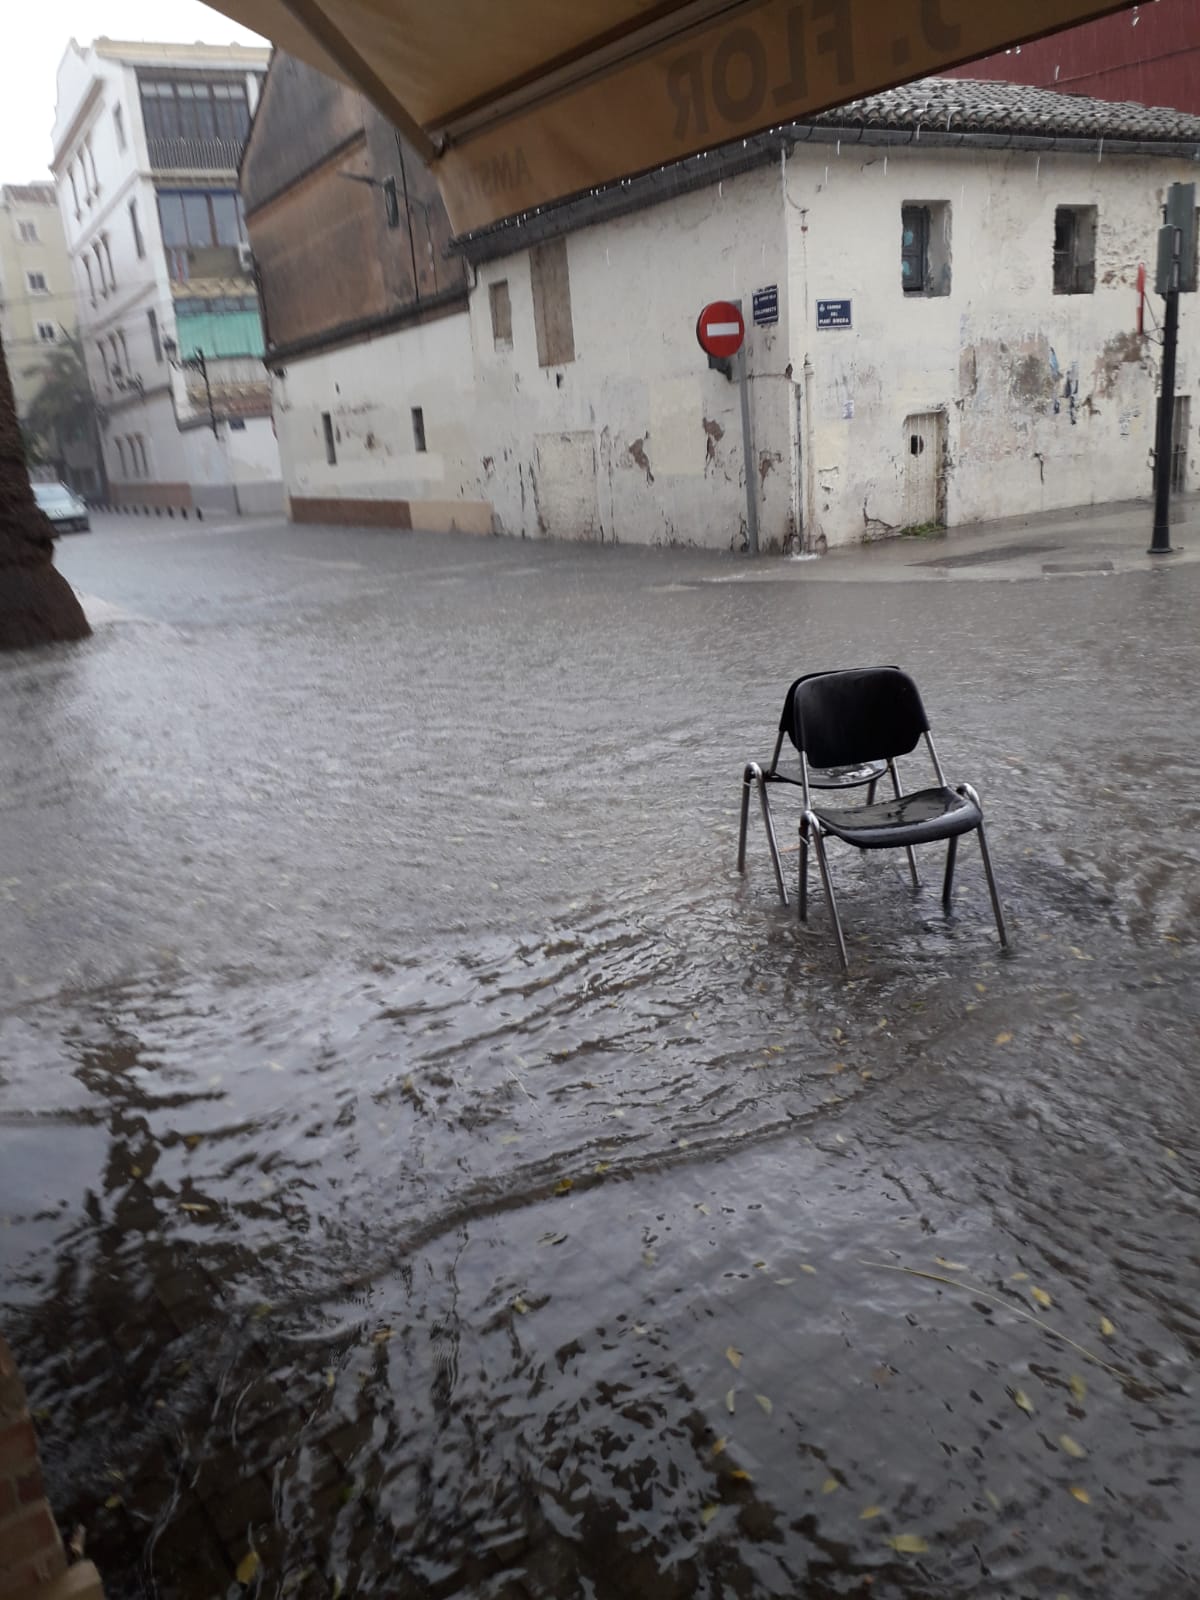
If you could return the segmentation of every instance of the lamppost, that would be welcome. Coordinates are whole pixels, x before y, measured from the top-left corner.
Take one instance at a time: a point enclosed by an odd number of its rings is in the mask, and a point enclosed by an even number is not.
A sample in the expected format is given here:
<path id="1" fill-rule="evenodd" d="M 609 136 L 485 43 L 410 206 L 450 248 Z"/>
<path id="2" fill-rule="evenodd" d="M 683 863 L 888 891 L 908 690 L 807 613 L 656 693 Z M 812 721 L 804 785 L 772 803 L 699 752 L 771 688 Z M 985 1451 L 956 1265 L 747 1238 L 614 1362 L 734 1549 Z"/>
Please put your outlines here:
<path id="1" fill-rule="evenodd" d="M 167 337 L 162 340 L 162 347 L 169 364 L 177 370 L 191 370 L 200 372 L 204 382 L 210 422 L 214 438 L 219 438 L 217 422 L 206 360 L 203 350 L 198 347 L 192 357 L 178 357 L 178 347 L 174 339 Z"/>

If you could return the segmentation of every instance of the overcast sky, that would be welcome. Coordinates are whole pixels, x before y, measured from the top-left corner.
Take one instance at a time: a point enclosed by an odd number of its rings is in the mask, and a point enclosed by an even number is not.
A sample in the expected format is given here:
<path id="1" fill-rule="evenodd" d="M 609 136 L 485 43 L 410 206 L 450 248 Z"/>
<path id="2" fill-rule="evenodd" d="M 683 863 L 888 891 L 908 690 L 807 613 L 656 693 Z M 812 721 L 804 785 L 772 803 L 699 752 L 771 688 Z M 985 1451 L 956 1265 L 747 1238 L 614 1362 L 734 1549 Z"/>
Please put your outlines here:
<path id="1" fill-rule="evenodd" d="M 5 13 L 6 47 L 0 53 L 0 182 L 21 183 L 47 178 L 56 98 L 57 66 L 71 37 L 84 44 L 101 35 L 124 40 L 160 40 L 222 44 L 228 42 L 263 43 L 257 37 L 197 0 L 0 0 Z"/>

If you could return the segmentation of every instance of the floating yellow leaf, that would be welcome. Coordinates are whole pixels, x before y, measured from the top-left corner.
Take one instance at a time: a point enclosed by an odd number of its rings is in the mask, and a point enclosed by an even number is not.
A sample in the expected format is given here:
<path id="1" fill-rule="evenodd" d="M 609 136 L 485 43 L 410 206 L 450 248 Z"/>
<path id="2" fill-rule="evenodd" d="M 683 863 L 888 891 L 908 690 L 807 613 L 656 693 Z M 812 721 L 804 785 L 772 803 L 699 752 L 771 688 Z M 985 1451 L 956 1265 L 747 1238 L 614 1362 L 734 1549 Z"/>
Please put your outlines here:
<path id="1" fill-rule="evenodd" d="M 180 1202 L 180 1209 L 190 1213 L 205 1213 L 209 1212 L 211 1208 L 207 1204 L 190 1202 Z"/>
<path id="2" fill-rule="evenodd" d="M 1086 1382 L 1079 1375 L 1075 1374 L 1070 1377 L 1069 1384 L 1072 1395 L 1077 1403 L 1081 1404 L 1086 1400 L 1087 1390 Z"/>
<path id="3" fill-rule="evenodd" d="M 602 1175 L 610 1170 L 612 1163 L 605 1161 L 598 1161 L 593 1168 L 593 1172 L 598 1175 Z"/>
<path id="4" fill-rule="evenodd" d="M 1049 1293 L 1037 1287 L 1033 1287 L 1030 1292 L 1037 1304 L 1043 1308 L 1050 1308 L 1053 1304 L 1052 1298 Z"/>
<path id="5" fill-rule="evenodd" d="M 984 1492 L 989 1503 L 996 1512 L 1000 1512 L 1001 1508 L 1001 1502 L 998 1496 L 989 1489 Z"/>
<path id="6" fill-rule="evenodd" d="M 656 1260 L 656 1252 L 650 1249 L 643 1250 L 642 1257 L 643 1264 L 647 1266 L 651 1266 L 655 1264 Z"/>
<path id="7" fill-rule="evenodd" d="M 325 1378 L 327 1388 L 332 1389 L 335 1387 L 336 1377 L 334 1369 L 326 1369 Z"/>
<path id="8" fill-rule="evenodd" d="M 815 1267 L 807 1263 L 802 1263 L 800 1269 L 803 1272 L 807 1274 L 816 1274 L 817 1270 Z"/>
<path id="9" fill-rule="evenodd" d="M 987 993 L 987 986 L 981 982 L 975 982 L 975 990 L 981 995 Z"/>
<path id="10" fill-rule="evenodd" d="M 840 1486 L 838 1479 L 833 1476 L 829 1476 L 823 1482 L 821 1488 L 821 1493 L 827 1495 L 838 1490 Z"/>
<path id="11" fill-rule="evenodd" d="M 995 1042 L 998 1045 L 1005 1045 L 1012 1041 L 1013 1035 L 1010 1031 L 1002 1031 L 996 1035 Z"/>
<path id="12" fill-rule="evenodd" d="M 557 1195 L 562 1195 L 570 1192 L 573 1188 L 573 1180 L 568 1177 L 560 1180 L 554 1187 L 554 1193 Z"/>
<path id="13" fill-rule="evenodd" d="M 918 1554 L 926 1552 L 929 1548 L 926 1540 L 917 1534 L 901 1534 L 887 1540 L 891 1547 L 899 1553 L 906 1554 Z"/>
<path id="14" fill-rule="evenodd" d="M 833 1063 L 831 1071 L 835 1074 L 839 1074 L 845 1070 L 845 1063 L 840 1061 Z"/>
<path id="15" fill-rule="evenodd" d="M 512 1301 L 513 1309 L 519 1314 L 524 1315 L 528 1313 L 530 1308 L 522 1297 L 518 1296 Z"/>
<path id="16" fill-rule="evenodd" d="M 702 1214 L 706 1216 L 710 1215 L 710 1207 L 705 1203 L 701 1202 L 696 1205 L 696 1209 Z"/>
<path id="17" fill-rule="evenodd" d="M 253 1313 L 254 1319 L 261 1320 L 270 1315 L 273 1307 L 268 1303 L 261 1303 L 255 1309 Z"/>
<path id="18" fill-rule="evenodd" d="M 739 1369 L 742 1363 L 742 1353 L 735 1346 L 730 1345 L 725 1352 L 726 1357 L 735 1369 Z"/>
<path id="19" fill-rule="evenodd" d="M 1033 1404 L 1023 1390 L 1018 1388 L 1012 1392 L 1012 1398 L 1015 1404 L 1022 1410 L 1032 1416 L 1034 1409 Z"/>
<path id="20" fill-rule="evenodd" d="M 756 1394 L 755 1399 L 758 1404 L 765 1414 L 769 1417 L 773 1412 L 773 1403 L 769 1398 L 761 1394 Z"/>
<path id="21" fill-rule="evenodd" d="M 1023 1282 L 1028 1281 L 1028 1274 L 1022 1271 L 1018 1271 L 1010 1276 L 1010 1281 L 1015 1282 Z"/>
<path id="22" fill-rule="evenodd" d="M 703 1525 L 708 1526 L 718 1513 L 719 1507 L 717 1504 L 709 1503 L 702 1507 L 700 1514 L 700 1518 Z"/>
<path id="23" fill-rule="evenodd" d="M 717 1439 L 714 1444 L 711 1451 L 711 1456 L 716 1457 L 723 1453 L 727 1444 L 727 1439 L 723 1436 Z"/>
<path id="24" fill-rule="evenodd" d="M 379 1330 L 372 1335 L 372 1343 L 379 1345 L 390 1341 L 393 1336 L 393 1329 L 388 1326 Z"/>
<path id="25" fill-rule="evenodd" d="M 251 1549 L 237 1566 L 235 1575 L 238 1582 L 245 1587 L 252 1583 L 259 1569 L 260 1559 L 257 1553 Z"/>
<path id="26" fill-rule="evenodd" d="M 934 1258 L 938 1264 L 950 1271 L 960 1272 L 968 1270 L 967 1265 L 949 1260 L 940 1256 Z"/>
<path id="27" fill-rule="evenodd" d="M 193 1133 L 189 1135 L 185 1136 L 184 1142 L 187 1148 L 194 1150 L 201 1143 L 201 1135 Z"/>
<path id="28" fill-rule="evenodd" d="M 735 1410 L 735 1390 L 732 1388 L 726 1392 L 725 1401 L 727 1411 L 732 1415 Z"/>
<path id="29" fill-rule="evenodd" d="M 883 1508 L 876 1505 L 870 1505 L 863 1509 L 859 1515 L 859 1520 L 871 1520 L 883 1514 Z"/>
<path id="30" fill-rule="evenodd" d="M 789 1277 L 782 1277 L 774 1280 L 777 1286 L 788 1286 L 794 1283 L 796 1279 Z"/>
<path id="31" fill-rule="evenodd" d="M 1070 1042 L 1073 1046 L 1078 1047 L 1083 1044 L 1084 1040 L 1082 1035 L 1078 1033 L 1073 1033 L 1070 1037 Z"/>
<path id="32" fill-rule="evenodd" d="M 751 1481 L 751 1474 L 745 1469 L 738 1468 L 733 1470 L 730 1474 L 731 1479 L 741 1481 Z"/>
<path id="33" fill-rule="evenodd" d="M 132 1177 L 136 1179 L 142 1177 L 143 1173 L 143 1169 L 137 1165 L 133 1165 L 130 1170 Z"/>
<path id="34" fill-rule="evenodd" d="M 122 1496 L 114 1493 L 107 1498 L 104 1503 L 106 1509 L 114 1509 L 123 1504 Z"/>
<path id="35" fill-rule="evenodd" d="M 1059 1437 L 1059 1444 L 1067 1454 L 1077 1459 L 1083 1459 L 1087 1453 L 1084 1448 L 1068 1435 L 1062 1433 Z"/>
<path id="36" fill-rule="evenodd" d="M 1114 1325 L 1107 1316 L 1102 1316 L 1099 1323 L 1099 1330 L 1104 1337 L 1111 1337 L 1115 1334 L 1116 1330 Z"/>
<path id="37" fill-rule="evenodd" d="M 1080 1486 L 1071 1486 L 1069 1491 L 1074 1498 L 1083 1504 L 1090 1504 L 1090 1496 L 1087 1490 Z"/>

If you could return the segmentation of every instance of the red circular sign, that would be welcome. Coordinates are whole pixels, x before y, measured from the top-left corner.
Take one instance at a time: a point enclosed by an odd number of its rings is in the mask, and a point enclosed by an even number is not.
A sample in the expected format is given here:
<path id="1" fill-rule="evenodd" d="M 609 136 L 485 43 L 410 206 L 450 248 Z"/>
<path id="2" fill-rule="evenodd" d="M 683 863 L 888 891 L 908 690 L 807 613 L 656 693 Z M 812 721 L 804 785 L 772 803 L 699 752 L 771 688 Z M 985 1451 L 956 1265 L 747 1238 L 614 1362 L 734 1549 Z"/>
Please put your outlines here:
<path id="1" fill-rule="evenodd" d="M 727 358 L 737 353 L 744 341 L 745 327 L 743 317 L 738 307 L 730 301 L 716 301 L 704 307 L 698 319 L 696 331 L 699 344 L 706 353 L 716 358 Z"/>

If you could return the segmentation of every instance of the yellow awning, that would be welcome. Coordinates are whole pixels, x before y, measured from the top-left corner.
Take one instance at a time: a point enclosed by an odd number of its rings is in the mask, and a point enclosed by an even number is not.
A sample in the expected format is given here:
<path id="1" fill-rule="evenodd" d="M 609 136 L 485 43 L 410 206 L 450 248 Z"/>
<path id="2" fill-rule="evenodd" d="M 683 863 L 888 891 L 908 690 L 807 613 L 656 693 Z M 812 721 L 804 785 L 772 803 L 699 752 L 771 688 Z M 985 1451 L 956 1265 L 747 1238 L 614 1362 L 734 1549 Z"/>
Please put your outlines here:
<path id="1" fill-rule="evenodd" d="M 813 113 L 1128 5 L 1130 0 L 548 0 L 216 0 L 217 8 L 306 62 L 358 86 L 431 163 L 453 225 L 461 233 Z"/>

